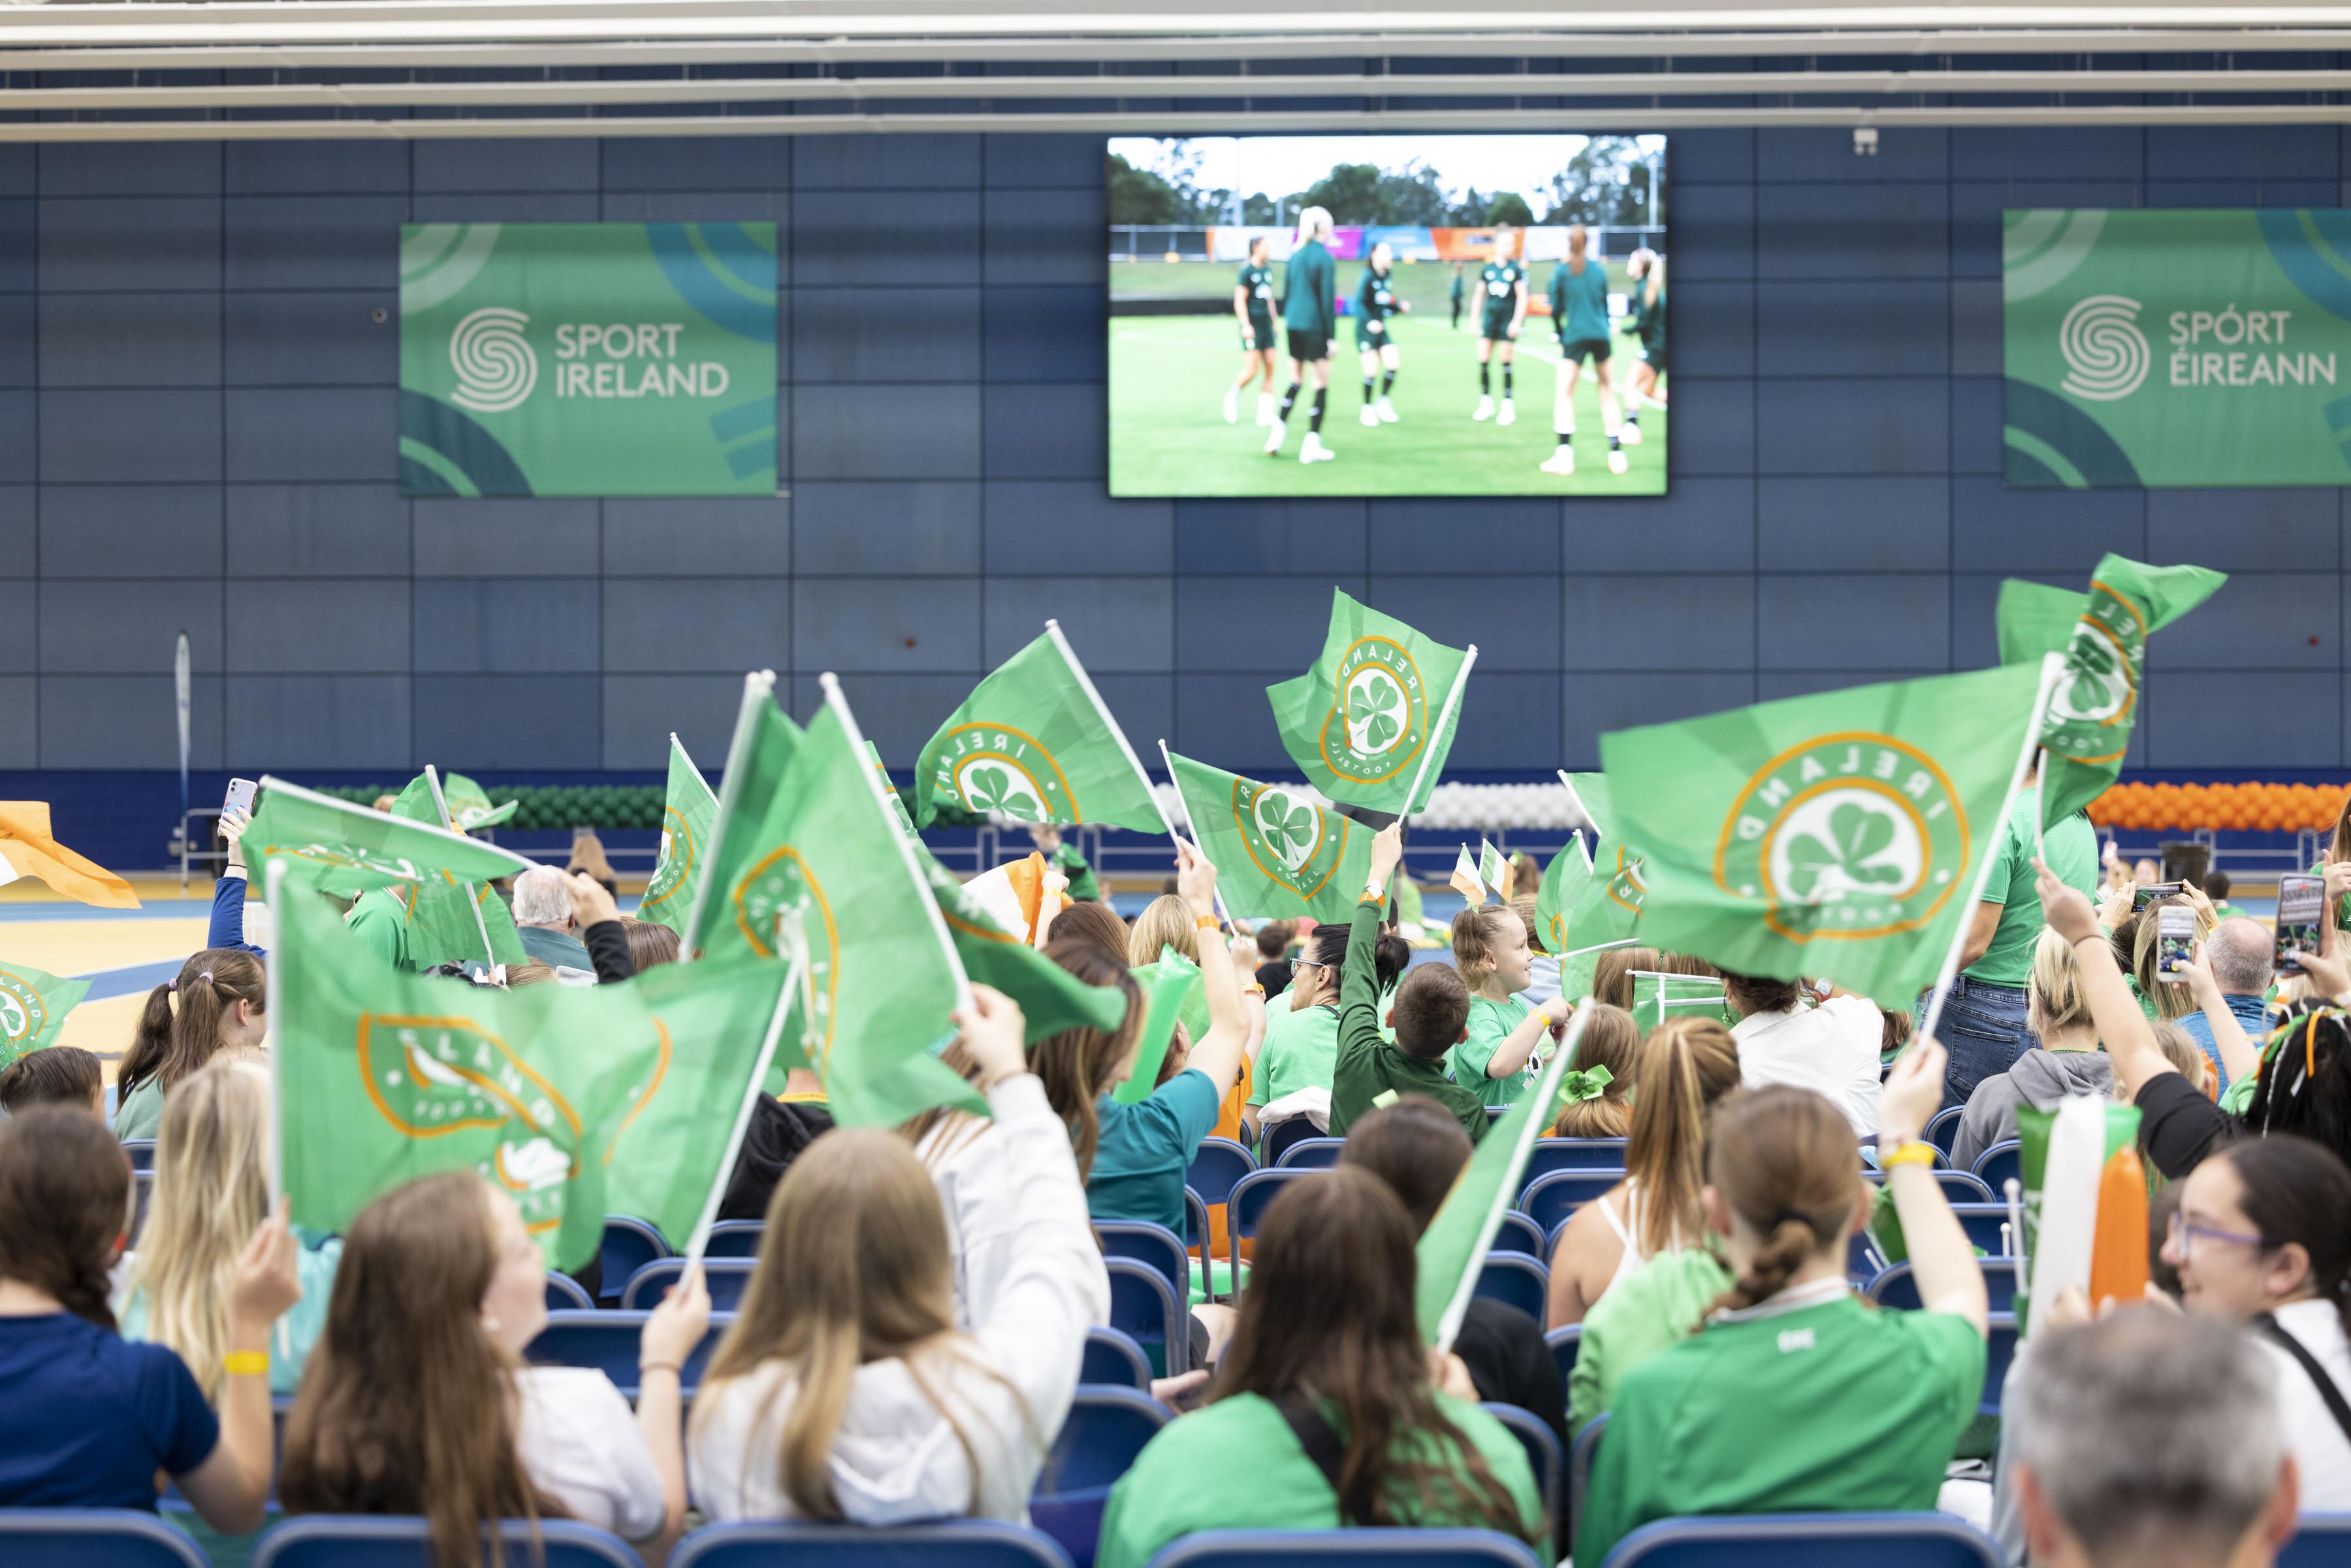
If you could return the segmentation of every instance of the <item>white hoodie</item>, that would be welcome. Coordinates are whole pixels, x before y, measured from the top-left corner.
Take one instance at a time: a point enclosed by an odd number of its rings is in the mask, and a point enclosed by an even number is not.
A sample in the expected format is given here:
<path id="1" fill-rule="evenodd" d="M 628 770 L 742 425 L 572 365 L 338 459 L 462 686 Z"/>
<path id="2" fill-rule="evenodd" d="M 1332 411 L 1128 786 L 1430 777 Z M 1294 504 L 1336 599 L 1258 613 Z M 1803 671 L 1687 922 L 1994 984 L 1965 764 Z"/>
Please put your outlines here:
<path id="1" fill-rule="evenodd" d="M 883 1526 L 967 1516 L 1026 1522 L 1026 1501 L 1072 1402 L 1088 1326 L 1108 1316 L 1108 1284 L 1066 1132 L 1035 1076 L 1025 1074 L 1001 1081 L 989 1092 L 1009 1209 L 1019 1218 L 1006 1272 L 982 1322 L 921 1353 L 924 1380 L 946 1401 L 979 1465 L 977 1478 L 954 1427 L 916 1385 L 903 1359 L 873 1361 L 857 1369 L 829 1468 L 832 1490 L 850 1522 Z M 772 1358 L 744 1377 L 702 1386 L 689 1438 L 689 1479 L 693 1500 L 713 1521 L 795 1517 L 779 1480 L 778 1436 L 793 1394 L 788 1365 Z"/>

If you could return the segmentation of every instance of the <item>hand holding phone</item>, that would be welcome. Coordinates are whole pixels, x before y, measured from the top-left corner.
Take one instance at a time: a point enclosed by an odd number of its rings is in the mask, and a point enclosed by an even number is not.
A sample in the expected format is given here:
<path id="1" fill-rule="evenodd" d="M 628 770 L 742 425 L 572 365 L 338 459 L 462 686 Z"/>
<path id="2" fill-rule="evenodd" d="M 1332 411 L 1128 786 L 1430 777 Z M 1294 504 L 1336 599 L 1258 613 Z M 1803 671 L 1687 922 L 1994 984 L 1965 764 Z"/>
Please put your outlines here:
<path id="1" fill-rule="evenodd" d="M 2279 879 L 2274 952 L 2274 967 L 2281 976 L 2303 973 L 2302 956 L 2319 952 L 2325 908 L 2325 880 L 2321 875 L 2304 873 L 2282 873 Z"/>
<path id="2" fill-rule="evenodd" d="M 2182 895 L 2187 885 L 2179 881 L 2145 884 L 2135 889 L 2133 905 L 2134 910 L 2143 910 L 2150 904 L 2158 900 Z"/>

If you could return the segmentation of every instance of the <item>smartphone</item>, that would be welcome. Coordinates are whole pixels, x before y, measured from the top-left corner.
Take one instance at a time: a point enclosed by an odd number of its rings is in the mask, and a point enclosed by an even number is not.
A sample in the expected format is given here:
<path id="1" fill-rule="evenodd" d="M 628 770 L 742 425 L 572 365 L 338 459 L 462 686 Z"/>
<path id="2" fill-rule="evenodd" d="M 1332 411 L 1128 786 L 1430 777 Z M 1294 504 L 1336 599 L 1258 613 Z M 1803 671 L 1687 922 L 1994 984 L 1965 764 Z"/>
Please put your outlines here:
<path id="1" fill-rule="evenodd" d="M 2301 973 L 2300 955 L 2319 951 L 2325 901 L 2323 876 L 2305 873 L 2281 873 L 2279 880 L 2275 943 L 2275 967 L 2280 974 Z"/>
<path id="2" fill-rule="evenodd" d="M 2156 883 L 2135 889 L 2133 906 L 2134 910 L 2143 910 L 2151 903 L 2158 899 L 2179 895 L 2185 891 L 2186 885 L 2183 882 Z"/>
<path id="3" fill-rule="evenodd" d="M 2183 904 L 2167 904 L 2158 911 L 2158 956 L 2157 974 L 2161 980 L 2177 983 L 2186 979 L 2190 968 L 2196 935 L 2196 911 Z"/>
<path id="4" fill-rule="evenodd" d="M 254 780 L 234 777 L 229 782 L 222 810 L 224 814 L 233 810 L 241 810 L 249 817 L 252 812 L 257 787 Z"/>

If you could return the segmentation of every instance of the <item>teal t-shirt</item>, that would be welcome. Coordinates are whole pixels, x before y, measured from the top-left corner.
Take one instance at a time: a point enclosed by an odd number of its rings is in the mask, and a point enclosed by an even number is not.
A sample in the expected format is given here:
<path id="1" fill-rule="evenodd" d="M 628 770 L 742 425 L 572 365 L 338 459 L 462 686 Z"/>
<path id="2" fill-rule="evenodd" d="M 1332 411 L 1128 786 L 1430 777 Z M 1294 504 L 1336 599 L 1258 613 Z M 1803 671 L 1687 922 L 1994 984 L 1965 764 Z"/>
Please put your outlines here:
<path id="1" fill-rule="evenodd" d="M 1335 265 L 1328 250 L 1318 241 L 1310 240 L 1294 250 L 1288 263 L 1284 279 L 1282 319 L 1286 329 L 1331 335 L 1335 331 Z"/>
<path id="2" fill-rule="evenodd" d="M 1264 1106 L 1304 1088 L 1332 1088 L 1336 1064 L 1339 1010 L 1334 1005 L 1317 1005 L 1300 1010 L 1279 1010 L 1270 1018 L 1254 1071 L 1249 1105 Z"/>
<path id="3" fill-rule="evenodd" d="M 1980 900 L 2003 905 L 1990 947 L 1965 973 L 1969 978 L 2000 986 L 2023 988 L 2029 980 L 2033 946 L 2045 923 L 2036 888 L 2034 817 L 2040 808 L 2038 786 L 2021 791 L 2007 811 Z M 2077 812 L 2044 830 L 2045 851 L 2049 865 L 2061 881 L 2095 901 L 2097 895 L 2098 857 L 2095 833 L 2086 817 Z"/>
<path id="4" fill-rule="evenodd" d="M 120 1102 L 113 1124 L 114 1134 L 121 1141 L 152 1141 L 157 1137 L 165 1098 L 163 1084 L 159 1076 L 150 1076 Z"/>
<path id="5" fill-rule="evenodd" d="M 1453 1047 L 1448 1059 L 1455 1081 L 1477 1091 L 1489 1107 L 1508 1105 L 1520 1097 L 1534 1082 L 1533 1055 L 1520 1071 L 1505 1078 L 1490 1078 L 1486 1071 L 1501 1042 L 1530 1015 L 1531 1008 L 1515 998 L 1500 1001 L 1472 996 L 1467 1021 L 1468 1039 Z"/>
<path id="6" fill-rule="evenodd" d="M 1122 1104 L 1107 1094 L 1098 1100 L 1099 1140 L 1087 1186 L 1088 1207 L 1093 1219 L 1153 1221 L 1182 1236 L 1185 1231 L 1184 1187 L 1187 1170 L 1199 1146 L 1217 1124 L 1221 1096 L 1205 1073 L 1188 1069 L 1160 1087 L 1147 1099 L 1136 1104 Z"/>
<path id="7" fill-rule="evenodd" d="M 343 1247 L 341 1237 L 329 1237 L 314 1249 L 305 1246 L 297 1251 L 297 1273 L 302 1295 L 273 1326 L 270 1337 L 270 1387 L 273 1395 L 293 1395 L 297 1390 L 307 1358 L 323 1333 L 335 1276 Z M 131 1292 L 120 1311 L 120 1333 L 127 1342 L 147 1339 L 147 1301 L 143 1293 Z"/>
<path id="8" fill-rule="evenodd" d="M 1564 260 L 1555 266 L 1550 280 L 1550 299 L 1560 338 L 1570 340 L 1605 339 L 1611 334 L 1608 309 L 1608 279 L 1605 266 L 1595 258 L 1588 258 L 1582 273 L 1573 273 Z"/>

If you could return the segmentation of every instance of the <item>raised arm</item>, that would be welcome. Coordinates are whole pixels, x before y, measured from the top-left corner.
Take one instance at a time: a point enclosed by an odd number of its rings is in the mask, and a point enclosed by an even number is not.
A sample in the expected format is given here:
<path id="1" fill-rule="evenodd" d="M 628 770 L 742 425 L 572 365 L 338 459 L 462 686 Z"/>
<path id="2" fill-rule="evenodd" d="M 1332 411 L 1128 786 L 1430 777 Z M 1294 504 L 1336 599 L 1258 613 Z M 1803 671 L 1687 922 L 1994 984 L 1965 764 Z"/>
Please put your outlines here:
<path id="1" fill-rule="evenodd" d="M 648 1552 L 657 1562 L 683 1530 L 687 1505 L 687 1486 L 683 1441 L 682 1369 L 707 1330 L 712 1307 L 699 1262 L 689 1266 L 678 1281 L 666 1287 L 663 1301 L 649 1313 L 641 1333 L 637 1423 L 663 1484 L 664 1527 Z"/>
<path id="2" fill-rule="evenodd" d="M 2207 943 L 2199 938 L 2195 944 L 2189 979 L 2191 994 L 2207 1020 L 2224 1069 L 2231 1082 L 2259 1071 L 2259 1049 L 2248 1039 L 2211 972 Z"/>
<path id="3" fill-rule="evenodd" d="M 1989 1321 L 1985 1281 L 1971 1247 L 1928 1161 L 1896 1159 L 1890 1164 L 1886 1177 L 1911 1261 L 1923 1309 L 1964 1317 L 1982 1335 Z M 1938 1040 L 1924 1039 L 1897 1060 L 1885 1083 L 1879 1103 L 1880 1148 L 1898 1154 L 1905 1145 L 1920 1143 L 1925 1124 L 1940 1107 L 1948 1054 Z"/>
<path id="4" fill-rule="evenodd" d="M 260 1527 L 272 1474 L 274 1449 L 267 1358 L 272 1325 L 302 1296 L 296 1262 L 298 1247 L 289 1231 L 287 1199 L 281 1196 L 275 1211 L 265 1218 L 236 1261 L 229 1299 L 228 1370 L 219 1402 L 220 1441 L 197 1469 L 175 1478 L 181 1490 L 207 1523 L 225 1533 L 242 1533 Z"/>
<path id="5" fill-rule="evenodd" d="M 1217 911 L 1215 898 L 1217 870 L 1195 846 L 1177 839 L 1178 889 L 1201 927 L 1196 946 L 1210 1026 L 1200 1041 L 1195 1042 L 1187 1067 L 1207 1076 L 1221 1099 L 1234 1085 L 1252 1028 L 1228 947 L 1216 933 Z"/>
<path id="6" fill-rule="evenodd" d="M 2131 993 L 2115 960 L 2108 935 L 2085 895 L 2062 882 L 2038 859 L 2036 886 L 2047 925 L 2071 946 L 2099 1037 L 2126 1100 L 2135 1100 L 2146 1082 L 2175 1069 L 2156 1042 L 2152 1029 Z"/>

